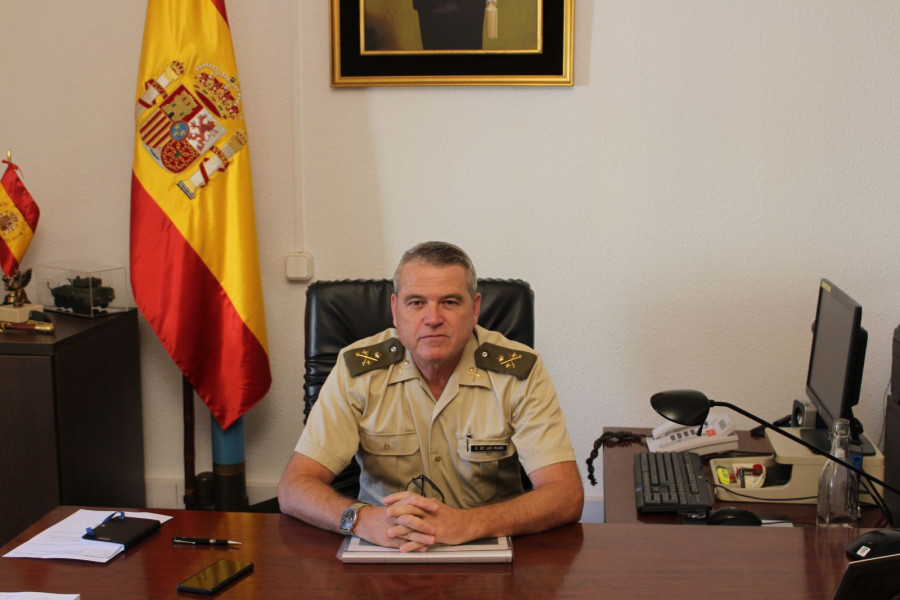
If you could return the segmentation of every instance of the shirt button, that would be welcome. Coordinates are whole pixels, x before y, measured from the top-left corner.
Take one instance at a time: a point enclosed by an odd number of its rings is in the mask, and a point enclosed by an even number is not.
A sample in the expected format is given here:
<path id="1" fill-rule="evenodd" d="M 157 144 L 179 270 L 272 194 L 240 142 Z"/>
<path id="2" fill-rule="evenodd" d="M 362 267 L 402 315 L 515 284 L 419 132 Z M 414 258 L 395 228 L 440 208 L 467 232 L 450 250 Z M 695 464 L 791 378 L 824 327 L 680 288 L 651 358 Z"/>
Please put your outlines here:
<path id="1" fill-rule="evenodd" d="M 434 460 L 436 462 L 441 462 L 441 458 L 440 456 L 436 456 Z"/>
<path id="2" fill-rule="evenodd" d="M 385 443 L 383 447 L 384 447 L 385 450 L 387 450 L 391 447 L 389 443 Z"/>

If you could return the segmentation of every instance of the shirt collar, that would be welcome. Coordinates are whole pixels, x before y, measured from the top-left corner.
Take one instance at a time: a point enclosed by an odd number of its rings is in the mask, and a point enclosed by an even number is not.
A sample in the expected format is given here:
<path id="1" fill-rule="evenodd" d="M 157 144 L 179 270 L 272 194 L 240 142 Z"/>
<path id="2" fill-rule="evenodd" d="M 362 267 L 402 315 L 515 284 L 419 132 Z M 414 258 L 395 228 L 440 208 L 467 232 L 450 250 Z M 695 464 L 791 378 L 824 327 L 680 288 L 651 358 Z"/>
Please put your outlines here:
<path id="1" fill-rule="evenodd" d="M 489 388 L 491 387 L 490 379 L 486 371 L 475 366 L 475 352 L 481 343 L 480 339 L 485 331 L 477 325 L 462 352 L 459 362 L 451 376 L 451 380 L 456 379 L 461 386 L 471 386 Z M 390 378 L 390 383 L 395 383 L 422 378 L 413 360 L 409 349 L 405 349 L 404 358 L 392 366 L 393 371 Z"/>
<path id="2" fill-rule="evenodd" d="M 476 326 L 472 336 L 469 340 L 463 352 L 454 374 L 461 386 L 471 386 L 487 388 L 491 387 L 490 379 L 487 372 L 475 365 L 475 353 L 480 344 L 483 331 L 480 327 Z"/>

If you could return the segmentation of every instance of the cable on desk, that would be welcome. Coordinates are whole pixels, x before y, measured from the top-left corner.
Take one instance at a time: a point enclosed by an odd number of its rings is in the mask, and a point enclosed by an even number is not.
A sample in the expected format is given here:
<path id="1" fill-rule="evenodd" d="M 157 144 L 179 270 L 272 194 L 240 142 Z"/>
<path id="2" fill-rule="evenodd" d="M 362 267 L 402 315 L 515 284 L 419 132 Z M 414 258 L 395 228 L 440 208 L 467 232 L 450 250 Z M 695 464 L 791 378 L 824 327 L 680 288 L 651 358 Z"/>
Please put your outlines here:
<path id="1" fill-rule="evenodd" d="M 602 434 L 594 443 L 592 451 L 589 457 L 586 461 L 588 470 L 588 478 L 592 485 L 597 485 L 593 463 L 599 453 L 599 449 L 604 446 L 630 445 L 633 443 L 638 443 L 648 436 L 645 434 L 638 434 L 627 431 L 610 431 Z"/>
<path id="2" fill-rule="evenodd" d="M 881 495 L 875 487 L 870 482 L 867 477 L 860 477 L 859 480 L 867 493 L 874 499 L 875 503 L 881 511 L 882 515 L 887 522 L 887 525 L 893 527 L 894 522 L 892 513 Z"/>

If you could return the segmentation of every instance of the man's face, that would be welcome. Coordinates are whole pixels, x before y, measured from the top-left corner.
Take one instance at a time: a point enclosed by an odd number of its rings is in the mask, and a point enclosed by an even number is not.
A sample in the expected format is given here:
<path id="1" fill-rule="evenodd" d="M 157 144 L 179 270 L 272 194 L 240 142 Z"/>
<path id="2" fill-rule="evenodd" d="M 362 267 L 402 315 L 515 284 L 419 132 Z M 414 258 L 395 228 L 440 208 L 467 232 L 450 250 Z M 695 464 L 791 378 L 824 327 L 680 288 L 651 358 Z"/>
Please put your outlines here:
<path id="1" fill-rule="evenodd" d="M 480 294 L 470 297 L 466 284 L 466 270 L 460 265 L 436 266 L 422 263 L 410 262 L 403 267 L 398 278 L 399 293 L 392 295 L 391 305 L 394 325 L 405 348 L 410 351 L 417 366 L 421 369 L 445 367 L 451 369 L 455 367 L 464 348 L 471 336 L 478 317 L 481 299 Z"/>

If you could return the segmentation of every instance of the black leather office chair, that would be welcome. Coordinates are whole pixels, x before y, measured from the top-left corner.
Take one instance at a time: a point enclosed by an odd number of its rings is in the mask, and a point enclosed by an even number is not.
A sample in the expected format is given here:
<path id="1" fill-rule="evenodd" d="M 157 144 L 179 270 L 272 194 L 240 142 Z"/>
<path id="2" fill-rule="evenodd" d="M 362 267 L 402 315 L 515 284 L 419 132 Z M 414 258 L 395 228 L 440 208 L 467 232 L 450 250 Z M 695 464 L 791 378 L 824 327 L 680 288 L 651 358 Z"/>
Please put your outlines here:
<path id="1" fill-rule="evenodd" d="M 372 335 L 392 326 L 390 299 L 393 289 L 392 280 L 371 280 L 318 281 L 310 285 L 307 291 L 304 400 L 304 423 L 317 399 L 322 386 L 335 364 L 340 349 L 360 339 Z M 489 329 L 499 331 L 509 338 L 534 347 L 534 295 L 528 283 L 520 280 L 478 279 L 478 290 L 482 296 L 479 324 Z M 360 466 L 353 460 L 350 465 L 332 481 L 332 487 L 348 497 L 358 497 Z M 523 471 L 523 483 L 528 490 L 531 486 Z"/>

